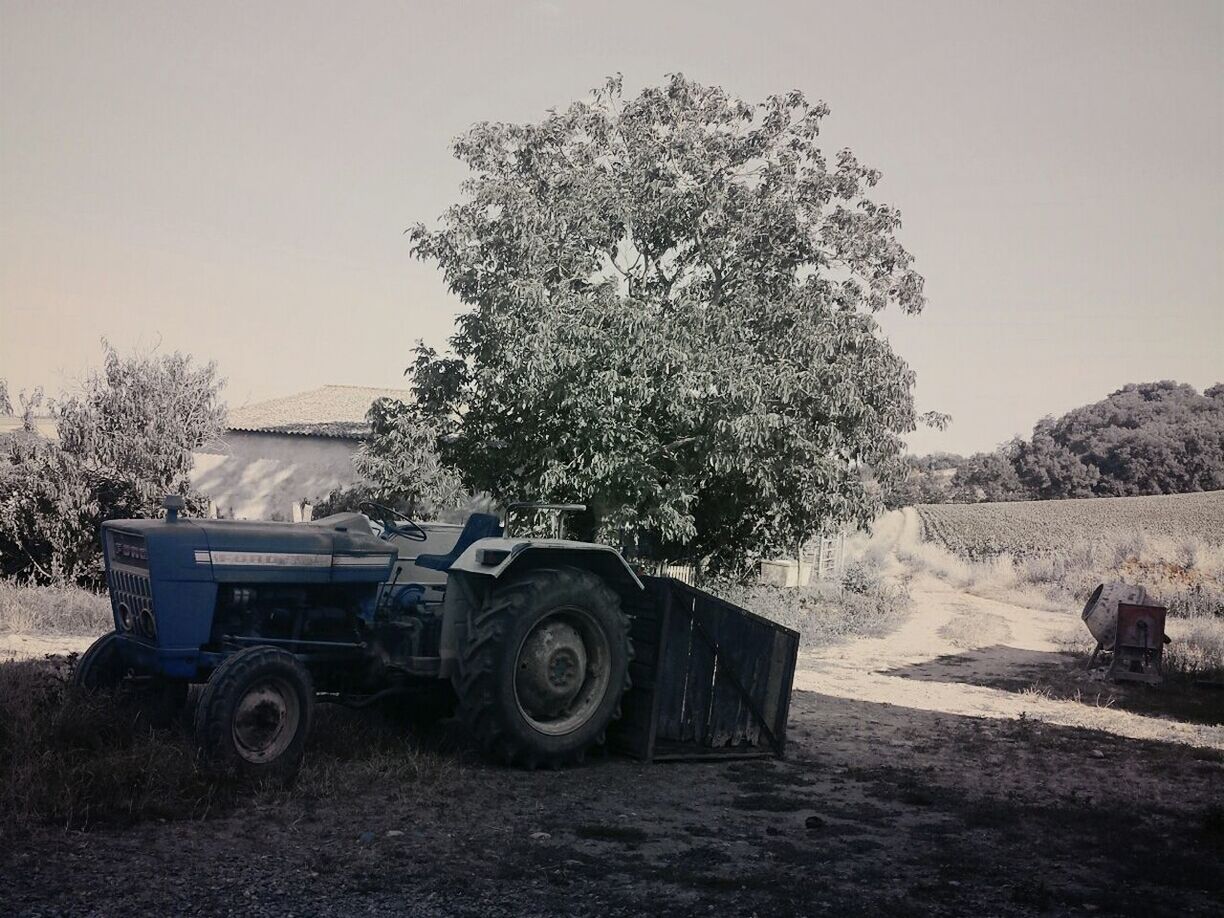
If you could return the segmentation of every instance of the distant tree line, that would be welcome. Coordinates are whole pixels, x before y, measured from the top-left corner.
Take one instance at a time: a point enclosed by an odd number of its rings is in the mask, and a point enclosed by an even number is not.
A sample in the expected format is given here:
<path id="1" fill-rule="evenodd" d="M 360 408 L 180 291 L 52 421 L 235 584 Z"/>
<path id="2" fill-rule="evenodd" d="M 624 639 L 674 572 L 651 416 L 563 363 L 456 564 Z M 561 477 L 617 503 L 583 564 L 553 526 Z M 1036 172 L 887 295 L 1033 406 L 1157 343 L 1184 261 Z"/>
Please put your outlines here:
<path id="1" fill-rule="evenodd" d="M 885 504 L 891 508 L 920 503 L 1003 501 L 1164 494 L 1224 489 L 1224 384 L 1218 383 L 1200 394 L 1192 386 L 1172 381 L 1129 384 L 1096 403 L 1077 408 L 1056 419 L 1048 415 L 1035 425 L 1031 438 L 1015 438 L 993 451 L 965 457 L 944 453 L 908 458 L 909 474 L 897 487 L 885 491 Z"/>

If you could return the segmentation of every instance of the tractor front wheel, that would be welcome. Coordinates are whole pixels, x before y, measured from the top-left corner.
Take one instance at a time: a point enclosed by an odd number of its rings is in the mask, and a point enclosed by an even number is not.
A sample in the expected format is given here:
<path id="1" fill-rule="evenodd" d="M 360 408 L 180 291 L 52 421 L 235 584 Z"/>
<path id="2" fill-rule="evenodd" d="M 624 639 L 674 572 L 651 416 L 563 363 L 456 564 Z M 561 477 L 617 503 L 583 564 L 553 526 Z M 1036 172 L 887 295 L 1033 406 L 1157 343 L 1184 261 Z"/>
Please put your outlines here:
<path id="1" fill-rule="evenodd" d="M 553 766 L 579 761 L 590 747 L 605 742 L 607 727 L 620 713 L 621 698 L 629 683 L 628 666 L 632 654 L 627 620 L 617 596 L 602 579 L 589 572 L 571 568 L 533 570 L 495 589 L 475 617 L 462 649 L 456 686 L 460 717 L 483 752 L 491 758 L 526 767 Z"/>
<path id="2" fill-rule="evenodd" d="M 122 684 L 125 672 L 123 660 L 120 651 L 118 634 L 110 632 L 97 639 L 77 660 L 72 673 L 71 686 L 78 691 L 89 693 L 100 690 L 105 691 L 117 690 Z"/>
<path id="3" fill-rule="evenodd" d="M 196 713 L 196 739 L 206 764 L 214 771 L 252 779 L 289 783 L 296 776 L 301 764 L 313 714 L 314 694 L 310 673 L 294 655 L 275 647 L 254 646 L 231 655 L 214 671 L 202 693 Z"/>
<path id="4" fill-rule="evenodd" d="M 188 692 L 187 683 L 155 677 L 140 680 L 127 678 L 127 668 L 121 654 L 119 636 L 113 631 L 97 639 L 79 658 L 72 672 L 71 685 L 78 693 L 88 695 L 99 691 L 115 693 L 117 704 L 123 705 L 150 726 L 161 729 L 173 725 L 180 716 L 185 706 Z"/>

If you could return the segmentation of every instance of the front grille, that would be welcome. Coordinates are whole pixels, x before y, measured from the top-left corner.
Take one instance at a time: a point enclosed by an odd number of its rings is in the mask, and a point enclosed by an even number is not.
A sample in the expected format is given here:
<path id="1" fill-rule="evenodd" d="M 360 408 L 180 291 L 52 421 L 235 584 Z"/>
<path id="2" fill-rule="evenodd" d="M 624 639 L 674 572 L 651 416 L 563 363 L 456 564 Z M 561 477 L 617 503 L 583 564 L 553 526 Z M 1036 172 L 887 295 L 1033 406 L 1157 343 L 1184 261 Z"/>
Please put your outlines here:
<path id="1" fill-rule="evenodd" d="M 155 635 L 155 626 L 146 625 L 142 627 L 142 620 L 152 622 L 152 600 L 150 579 L 148 575 L 121 568 L 112 568 L 109 573 L 108 582 L 114 610 L 120 622 L 120 627 L 127 631 L 129 621 L 131 633 L 152 639 Z M 123 608 L 128 610 L 128 615 L 124 617 Z M 142 614 L 146 610 L 150 612 L 148 616 Z"/>

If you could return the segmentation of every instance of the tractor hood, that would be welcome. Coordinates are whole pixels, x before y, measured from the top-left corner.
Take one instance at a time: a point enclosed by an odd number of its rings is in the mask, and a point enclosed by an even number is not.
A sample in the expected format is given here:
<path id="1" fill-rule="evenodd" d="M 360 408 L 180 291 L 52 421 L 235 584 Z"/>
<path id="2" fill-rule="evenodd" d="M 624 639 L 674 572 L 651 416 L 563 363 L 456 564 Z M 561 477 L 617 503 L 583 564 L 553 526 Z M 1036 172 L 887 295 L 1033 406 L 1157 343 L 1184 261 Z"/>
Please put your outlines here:
<path id="1" fill-rule="evenodd" d="M 103 523 L 103 541 L 108 567 L 116 565 L 154 570 L 157 580 L 214 580 L 220 582 L 283 582 L 287 583 L 377 581 L 386 580 L 397 558 L 397 548 L 375 537 L 362 517 L 355 514 L 353 519 L 329 518 L 316 524 L 235 521 L 182 518 L 159 520 L 116 520 Z"/>

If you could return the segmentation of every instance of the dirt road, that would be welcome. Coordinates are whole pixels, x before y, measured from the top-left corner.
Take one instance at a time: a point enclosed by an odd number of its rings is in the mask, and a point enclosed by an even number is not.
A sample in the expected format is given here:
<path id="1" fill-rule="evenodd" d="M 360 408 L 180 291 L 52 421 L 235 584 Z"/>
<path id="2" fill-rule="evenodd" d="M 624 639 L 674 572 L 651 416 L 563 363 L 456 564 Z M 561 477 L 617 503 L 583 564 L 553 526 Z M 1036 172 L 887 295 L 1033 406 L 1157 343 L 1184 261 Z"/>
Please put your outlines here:
<path id="1" fill-rule="evenodd" d="M 852 701 L 897 706 L 930 713 L 997 719 L 1031 718 L 1047 724 L 1103 731 L 1118 736 L 1224 750 L 1224 724 L 1180 720 L 1127 710 L 1136 701 L 1149 700 L 1144 709 L 1158 708 L 1159 690 L 1112 685 L 1083 673 L 1065 650 L 1067 635 L 1082 628 L 1077 616 L 1021 607 L 955 590 L 929 575 L 910 582 L 913 611 L 903 627 L 886 637 L 859 640 L 803 656 L 794 688 Z"/>
<path id="2" fill-rule="evenodd" d="M 257 803 L 207 820 L 98 828 L 86 833 L 37 828 L 0 855 L 0 899 L 18 914 L 192 913 L 196 914 L 619 915 L 657 913 L 705 915 L 1216 914 L 1224 891 L 1224 719 L 1218 700 L 1189 707 L 1176 718 L 1161 714 L 1151 691 L 1106 701 L 1107 687 L 1090 682 L 1057 641 L 1075 618 L 967 596 L 931 579 L 913 581 L 914 613 L 897 633 L 805 654 L 796 680 L 787 760 L 650 766 L 615 758 L 559 773 L 526 773 L 489 767 L 469 758 L 427 787 L 394 783 L 340 796 Z"/>

